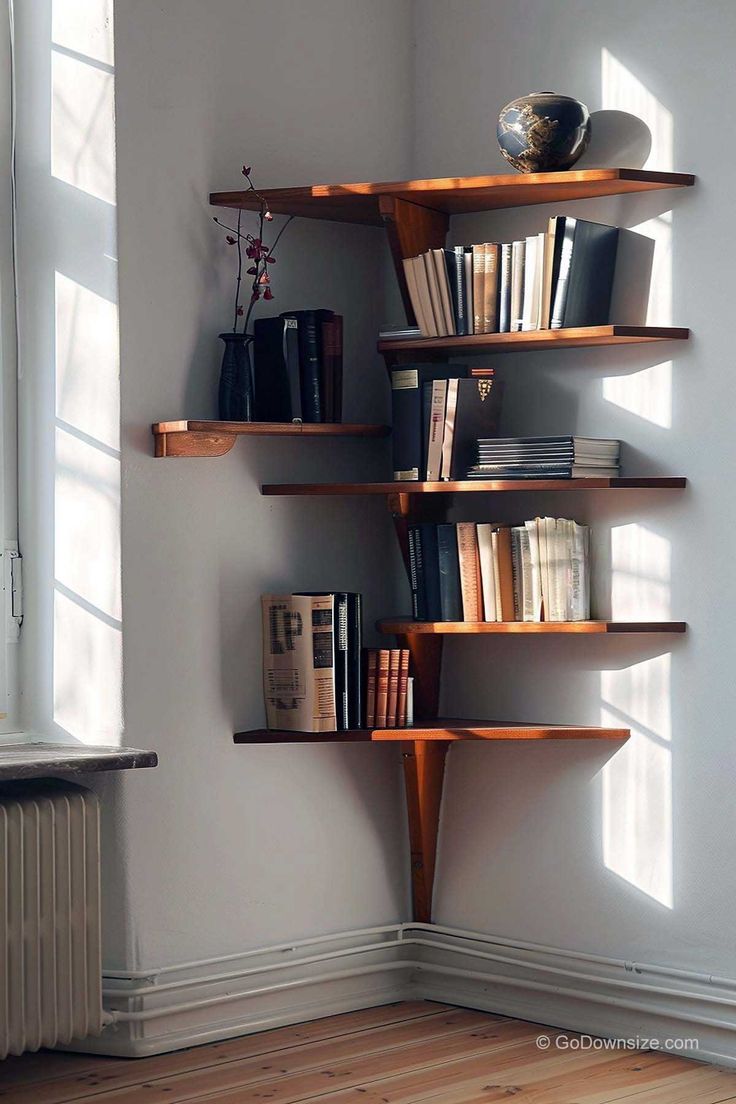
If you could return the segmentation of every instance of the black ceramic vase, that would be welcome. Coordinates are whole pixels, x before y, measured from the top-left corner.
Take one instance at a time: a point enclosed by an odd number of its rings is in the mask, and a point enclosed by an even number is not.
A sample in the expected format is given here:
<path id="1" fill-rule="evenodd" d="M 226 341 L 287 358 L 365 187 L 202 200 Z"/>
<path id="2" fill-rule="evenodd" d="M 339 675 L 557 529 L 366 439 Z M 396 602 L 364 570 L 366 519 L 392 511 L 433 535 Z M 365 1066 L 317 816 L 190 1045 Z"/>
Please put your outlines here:
<path id="1" fill-rule="evenodd" d="M 590 139 L 591 127 L 589 111 L 585 105 L 574 98 L 551 92 L 536 92 L 519 98 L 506 105 L 499 114 L 497 136 L 501 152 L 505 159 L 518 170 L 525 173 L 570 169 L 586 149 Z"/>
<path id="2" fill-rule="evenodd" d="M 253 420 L 253 384 L 250 359 L 250 346 L 252 338 L 246 334 L 229 332 L 218 335 L 225 343 L 220 376 L 218 399 L 220 421 L 232 421 L 249 422 Z"/>

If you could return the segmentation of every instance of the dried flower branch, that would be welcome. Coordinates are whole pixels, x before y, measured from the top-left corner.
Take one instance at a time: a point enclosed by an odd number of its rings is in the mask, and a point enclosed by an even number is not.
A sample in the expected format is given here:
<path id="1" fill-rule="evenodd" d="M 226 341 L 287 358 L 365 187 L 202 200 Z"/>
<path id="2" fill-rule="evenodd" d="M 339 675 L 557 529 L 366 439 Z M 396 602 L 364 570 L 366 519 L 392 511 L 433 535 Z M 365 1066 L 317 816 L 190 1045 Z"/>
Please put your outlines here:
<path id="1" fill-rule="evenodd" d="M 248 336 L 248 327 L 254 306 L 262 298 L 266 301 L 273 300 L 269 267 L 276 262 L 274 251 L 284 231 L 295 216 L 289 216 L 270 247 L 264 241 L 264 225 L 273 221 L 273 215 L 269 208 L 267 199 L 256 190 L 251 177 L 252 167 L 243 164 L 242 173 L 248 182 L 249 190 L 253 192 L 259 201 L 258 224 L 258 235 L 244 234 L 241 228 L 242 210 L 238 209 L 237 226 L 232 227 L 214 216 L 213 221 L 223 229 L 229 231 L 224 239 L 229 246 L 236 246 L 238 259 L 234 308 L 233 333 L 237 332 L 239 318 L 244 317 L 242 332 Z M 253 262 L 245 273 L 252 278 L 249 304 L 246 312 L 241 302 L 243 251 L 247 259 Z"/>

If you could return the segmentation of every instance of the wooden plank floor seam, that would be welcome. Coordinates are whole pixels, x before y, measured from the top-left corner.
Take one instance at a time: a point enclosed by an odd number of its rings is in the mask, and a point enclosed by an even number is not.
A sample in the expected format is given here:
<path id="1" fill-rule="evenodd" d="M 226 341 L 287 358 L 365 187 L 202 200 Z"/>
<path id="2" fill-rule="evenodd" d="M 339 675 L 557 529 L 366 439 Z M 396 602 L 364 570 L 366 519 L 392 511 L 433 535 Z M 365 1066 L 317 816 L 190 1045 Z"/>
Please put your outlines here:
<path id="1" fill-rule="evenodd" d="M 528 1104 L 736 1104 L 736 1073 L 660 1051 L 641 1052 L 598 1047 L 582 1050 L 563 1045 L 581 1038 L 575 1033 L 432 1002 L 413 1001 L 362 1010 L 138 1060 L 48 1052 L 0 1062 L 0 1104 L 304 1104 L 491 1104 L 516 1098 Z M 545 1050 L 536 1045 L 540 1034 L 551 1040 Z"/>

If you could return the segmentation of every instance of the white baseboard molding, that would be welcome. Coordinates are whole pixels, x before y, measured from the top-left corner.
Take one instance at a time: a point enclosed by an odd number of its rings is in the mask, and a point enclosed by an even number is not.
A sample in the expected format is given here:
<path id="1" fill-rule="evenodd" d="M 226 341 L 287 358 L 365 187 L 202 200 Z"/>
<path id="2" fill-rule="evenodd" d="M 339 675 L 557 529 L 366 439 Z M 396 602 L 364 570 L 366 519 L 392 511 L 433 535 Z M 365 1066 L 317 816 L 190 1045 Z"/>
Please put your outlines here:
<path id="1" fill-rule="evenodd" d="M 82 1040 L 72 1049 L 134 1058 L 405 999 L 427 999 L 494 1012 L 589 1035 L 631 1040 L 690 1040 L 690 1046 L 674 1043 L 671 1053 L 736 1067 L 736 981 L 528 944 L 431 925 L 405 924 L 318 938 L 214 960 L 132 974 L 110 973 L 103 978 L 104 1004 L 112 1019 L 99 1038 Z"/>

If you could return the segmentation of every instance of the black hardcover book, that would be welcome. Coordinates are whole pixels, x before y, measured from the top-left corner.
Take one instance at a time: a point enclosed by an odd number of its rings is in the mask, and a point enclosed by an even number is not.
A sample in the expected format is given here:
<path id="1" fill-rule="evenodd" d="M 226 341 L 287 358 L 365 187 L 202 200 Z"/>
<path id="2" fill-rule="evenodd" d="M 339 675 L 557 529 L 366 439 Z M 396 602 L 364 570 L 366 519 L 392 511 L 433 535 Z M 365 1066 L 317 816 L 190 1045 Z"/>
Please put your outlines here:
<path id="1" fill-rule="evenodd" d="M 442 621 L 462 621 L 463 617 L 456 526 L 450 523 L 442 523 L 437 526 L 438 560 L 442 617 Z"/>
<path id="2" fill-rule="evenodd" d="M 553 300 L 551 328 L 565 328 L 606 325 L 609 320 L 619 234 L 619 228 L 566 217 L 560 255 L 560 265 Z"/>
<path id="3" fill-rule="evenodd" d="M 362 659 L 362 594 L 348 592 L 347 600 L 347 729 L 358 728 L 362 726 L 362 688 L 363 684 L 361 663 Z"/>
<path id="4" fill-rule="evenodd" d="M 285 312 L 281 317 L 287 319 L 296 319 L 298 327 L 298 338 L 302 419 L 306 423 L 319 423 L 324 421 L 324 410 L 321 393 L 322 363 L 322 321 L 335 316 L 333 311 L 322 309 Z"/>
<path id="5" fill-rule="evenodd" d="M 420 481 L 426 481 L 427 477 L 427 466 L 429 442 L 431 427 L 432 381 L 429 381 L 422 384 L 421 389 L 421 452 L 422 462 L 420 468 Z"/>
<path id="6" fill-rule="evenodd" d="M 444 252 L 454 317 L 456 334 L 461 335 L 472 333 L 472 319 L 470 331 L 468 327 L 467 300 L 465 286 L 465 246 L 456 246 L 451 248 L 445 248 Z"/>
<path id="7" fill-rule="evenodd" d="M 281 317 L 257 319 L 254 324 L 254 381 L 255 417 L 258 422 L 290 422 L 302 418 L 297 321 Z"/>
<path id="8" fill-rule="evenodd" d="M 468 469 L 478 460 L 478 439 L 490 437 L 498 433 L 503 384 L 495 379 L 458 379 L 457 403 L 455 412 L 450 471 L 450 480 L 464 480 Z"/>
<path id="9" fill-rule="evenodd" d="M 420 523 L 419 528 L 421 542 L 426 620 L 437 621 L 442 619 L 442 614 L 437 531 L 437 525 L 433 523 Z"/>
<path id="10" fill-rule="evenodd" d="M 433 363 L 409 365 L 391 371 L 393 431 L 392 435 L 393 457 L 393 477 L 395 481 L 419 481 L 426 466 L 426 450 L 424 446 L 425 433 L 423 429 L 423 384 L 436 379 L 450 379 L 468 376 L 468 367 L 463 365 L 445 365 Z"/>
<path id="11" fill-rule="evenodd" d="M 412 591 L 412 611 L 415 620 L 422 621 L 427 620 L 426 581 L 425 577 L 424 550 L 422 538 L 422 531 L 420 526 L 412 526 L 409 531 L 410 541 L 409 547 L 410 561 L 410 576 Z"/>

